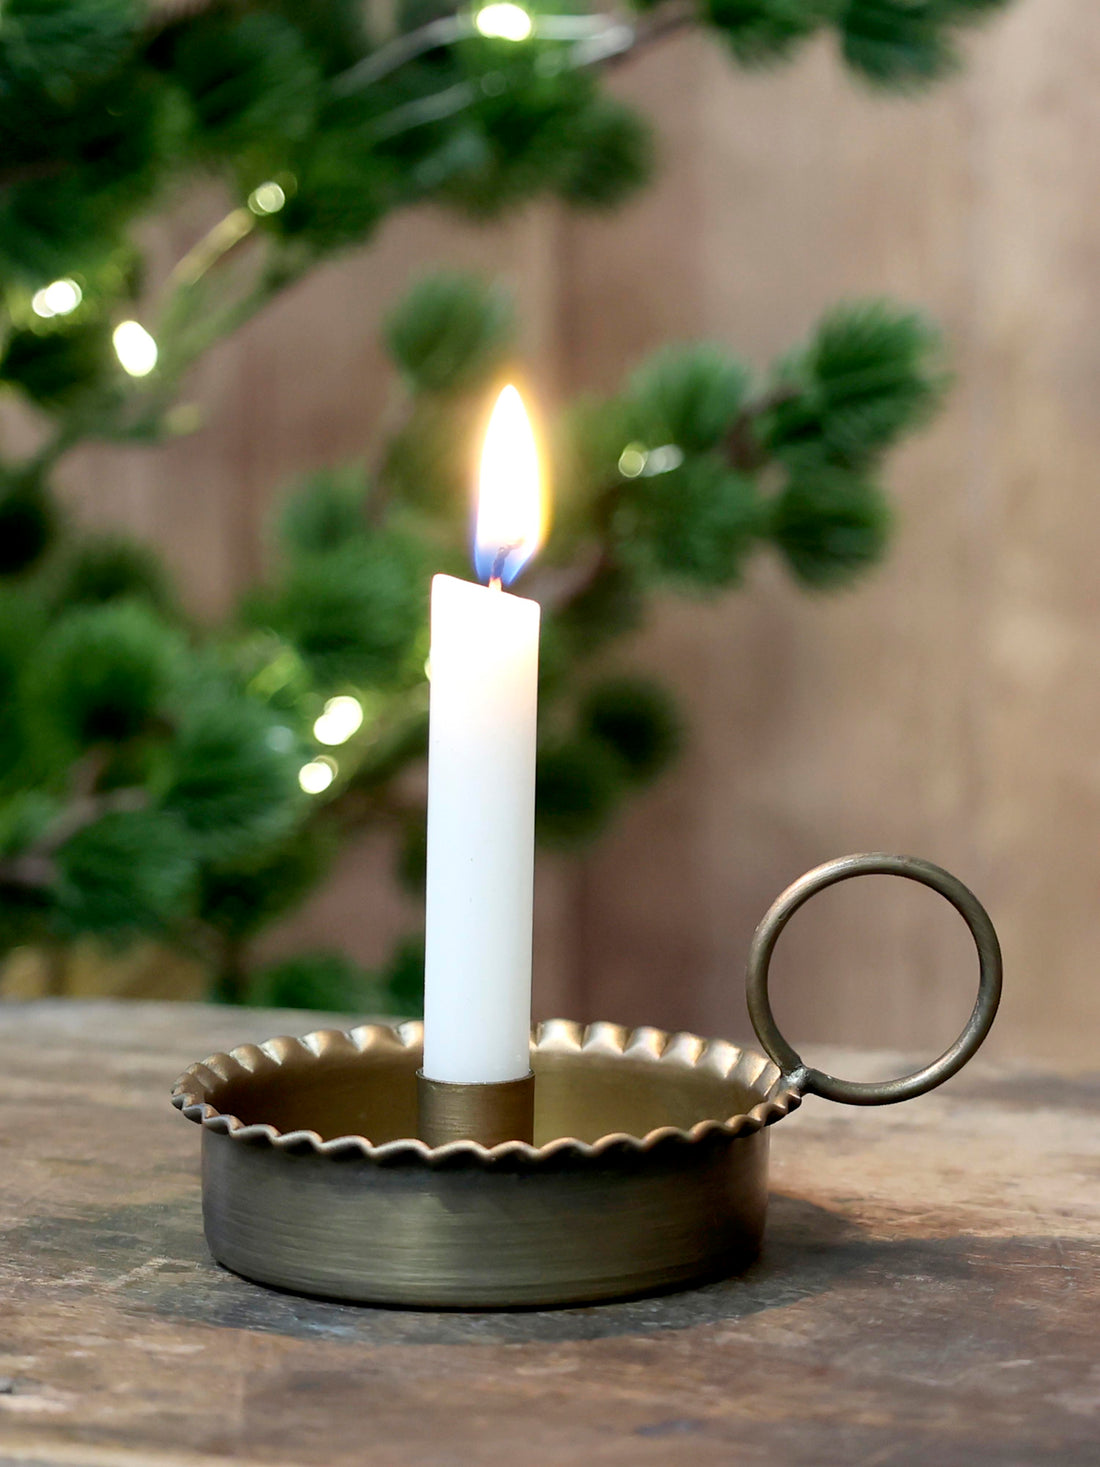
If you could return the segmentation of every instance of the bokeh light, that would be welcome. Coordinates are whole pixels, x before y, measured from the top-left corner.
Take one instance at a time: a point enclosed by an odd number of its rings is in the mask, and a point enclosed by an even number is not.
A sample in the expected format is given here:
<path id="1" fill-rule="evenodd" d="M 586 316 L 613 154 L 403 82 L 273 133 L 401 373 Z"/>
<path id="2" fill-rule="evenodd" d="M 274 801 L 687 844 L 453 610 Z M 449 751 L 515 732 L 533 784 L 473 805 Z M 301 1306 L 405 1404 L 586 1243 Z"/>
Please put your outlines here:
<path id="1" fill-rule="evenodd" d="M 76 281 L 67 276 L 54 281 L 34 294 L 31 304 L 34 311 L 41 318 L 48 319 L 56 316 L 69 314 L 79 306 L 83 298 L 82 289 Z"/>
<path id="2" fill-rule="evenodd" d="M 286 203 L 286 194 L 282 186 L 274 181 L 268 181 L 261 184 L 250 193 L 247 201 L 249 210 L 258 215 L 269 215 L 280 211 Z"/>
<path id="3" fill-rule="evenodd" d="M 362 726 L 364 714 L 362 706 L 358 699 L 349 695 L 339 695 L 326 701 L 322 713 L 313 724 L 313 733 L 318 742 L 330 746 L 342 745 Z"/>
<path id="4" fill-rule="evenodd" d="M 619 472 L 623 477 L 632 478 L 640 476 L 644 471 L 648 456 L 647 451 L 643 445 L 631 442 L 623 448 L 618 461 Z"/>
<path id="5" fill-rule="evenodd" d="M 521 6 L 506 0 L 495 0 L 477 10 L 474 19 L 475 27 L 483 36 L 517 42 L 525 40 L 532 34 L 533 24 L 530 14 Z"/>
<path id="6" fill-rule="evenodd" d="M 304 792 L 311 795 L 321 794 L 331 786 L 338 771 L 335 761 L 325 756 L 320 756 L 302 766 L 299 772 L 299 785 Z"/>
<path id="7" fill-rule="evenodd" d="M 115 328 L 112 339 L 117 357 L 124 370 L 132 377 L 145 377 L 155 368 L 159 356 L 156 341 L 137 321 L 129 320 L 121 323 Z"/>

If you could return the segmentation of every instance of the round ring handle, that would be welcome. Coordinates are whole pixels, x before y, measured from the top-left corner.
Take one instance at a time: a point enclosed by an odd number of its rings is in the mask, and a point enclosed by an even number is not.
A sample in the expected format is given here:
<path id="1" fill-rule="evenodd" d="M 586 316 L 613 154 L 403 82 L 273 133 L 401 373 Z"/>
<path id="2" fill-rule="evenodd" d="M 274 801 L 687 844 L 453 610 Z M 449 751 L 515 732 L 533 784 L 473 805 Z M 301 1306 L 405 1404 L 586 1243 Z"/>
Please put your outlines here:
<path id="1" fill-rule="evenodd" d="M 900 1102 L 934 1089 L 964 1066 L 981 1045 L 989 1031 L 999 1005 L 1002 982 L 1002 958 L 997 935 L 988 914 L 973 893 L 949 871 L 917 857 L 872 853 L 839 857 L 807 872 L 780 895 L 757 928 L 750 949 L 747 977 L 747 1001 L 753 1027 L 766 1052 L 798 1089 L 847 1104 L 876 1105 Z M 817 892 L 849 878 L 872 874 L 896 875 L 919 882 L 942 895 L 959 911 L 968 926 L 977 948 L 980 970 L 978 995 L 967 1023 L 955 1042 L 927 1067 L 897 1079 L 869 1083 L 846 1081 L 806 1065 L 777 1028 L 768 996 L 769 965 L 778 939 L 793 914 Z"/>

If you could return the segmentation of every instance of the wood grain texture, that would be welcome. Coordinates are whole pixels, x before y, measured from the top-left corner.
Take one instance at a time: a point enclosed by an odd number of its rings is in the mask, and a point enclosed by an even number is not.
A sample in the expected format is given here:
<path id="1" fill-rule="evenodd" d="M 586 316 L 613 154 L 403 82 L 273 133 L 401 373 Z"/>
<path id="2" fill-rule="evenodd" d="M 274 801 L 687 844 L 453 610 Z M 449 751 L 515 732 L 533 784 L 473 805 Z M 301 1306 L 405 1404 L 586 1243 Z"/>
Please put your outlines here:
<path id="1" fill-rule="evenodd" d="M 765 364 L 838 298 L 886 293 L 926 306 L 946 327 L 958 377 L 946 415 L 890 467 L 898 530 L 888 564 L 852 594 L 803 597 L 771 566 L 757 566 L 743 593 L 713 606 L 666 605 L 633 654 L 676 686 L 693 720 L 692 748 L 675 775 L 632 811 L 586 866 L 580 896 L 583 1012 L 728 1032 L 741 1011 L 736 993 L 751 929 L 776 892 L 810 865 L 850 850 L 888 849 L 922 854 L 955 870 L 982 894 L 1003 934 L 1008 980 L 994 1051 L 1089 1055 L 1099 1024 L 1096 831 L 1100 822 L 1095 631 L 1100 584 L 1094 560 L 1100 525 L 1096 493 L 1100 223 L 1092 202 L 1100 169 L 1095 90 L 1086 80 L 1100 58 L 1095 15 L 1081 0 L 1024 1 L 976 36 L 965 77 L 914 102 L 868 96 L 844 78 L 827 47 L 812 48 L 795 67 L 755 78 L 732 74 L 717 50 L 694 38 L 632 69 L 620 85 L 655 113 L 667 146 L 664 180 L 639 208 L 598 225 L 571 220 L 561 276 L 571 291 L 568 380 L 612 382 L 625 354 L 645 352 L 671 334 L 717 336 Z M 826 896 L 783 939 L 783 1015 L 800 1039 L 942 1046 L 958 1027 L 972 996 L 971 962 L 954 918 L 923 895 L 881 883 Z"/>
<path id="2" fill-rule="evenodd" d="M 1025 1467 L 1085 1467 L 1095 1461 L 1097 1395 L 1095 1359 L 1100 1196 L 1097 1180 L 1100 1079 L 978 1064 L 934 1095 L 874 1114 L 811 1101 L 773 1131 L 773 1197 L 764 1256 L 743 1278 L 660 1299 L 550 1312 L 478 1314 L 374 1310 L 307 1300 L 249 1285 L 213 1265 L 201 1239 L 197 1131 L 168 1107 L 167 1089 L 183 1065 L 216 1049 L 311 1027 L 319 1016 L 180 1005 L 50 1002 L 0 1009 L 0 1106 L 5 1185 L 0 1196 L 0 1464 L 5 1467 L 211 1467 L 229 1461 L 267 1467 L 462 1467 L 672 1464 L 784 1463 L 793 1467 Z M 832 1052 L 838 1071 L 864 1076 L 903 1064 L 900 1056 Z"/>
<path id="3" fill-rule="evenodd" d="M 86 518 L 121 520 L 162 543 L 202 611 L 213 616 L 260 564 L 262 514 L 293 472 L 362 451 L 386 401 L 376 326 L 409 277 L 432 262 L 473 264 L 502 274 L 518 288 L 548 392 L 614 383 L 641 354 L 667 339 L 717 336 L 764 365 L 839 297 L 887 292 L 927 306 L 947 327 L 959 379 L 945 417 L 890 468 L 899 527 L 889 563 L 851 595 L 811 598 L 796 592 L 773 564 L 756 566 L 744 591 L 718 604 L 664 604 L 625 655 L 675 686 L 691 719 L 692 745 L 677 772 L 631 810 L 580 869 L 541 864 L 536 1011 L 740 1033 L 739 979 L 752 926 L 783 885 L 820 860 L 858 848 L 910 851 L 954 868 L 987 902 L 1004 938 L 1008 984 L 994 1050 L 1088 1057 L 1100 1022 L 1097 832 L 1100 828 L 1100 695 L 1096 667 L 1100 348 L 1100 155 L 1095 78 L 1100 40 L 1092 0 L 1022 0 L 975 37 L 966 74 L 916 101 L 871 97 L 844 75 L 828 47 L 811 47 L 794 66 L 759 76 L 732 71 L 717 44 L 686 38 L 617 70 L 614 84 L 653 115 L 664 153 L 660 182 L 621 215 L 576 220 L 538 209 L 505 230 L 477 231 L 426 213 L 394 221 L 364 255 L 327 267 L 204 363 L 193 387 L 209 418 L 205 432 L 164 452 L 86 451 L 68 469 L 69 495 Z M 974 977 L 963 934 L 930 896 L 882 883 L 824 896 L 784 938 L 777 1005 L 796 1038 L 933 1048 L 949 1041 L 970 1004 Z M 417 914 L 390 890 L 387 851 L 368 841 L 304 913 L 271 939 L 272 952 L 337 941 L 372 962 Z M 182 208 L 155 234 L 166 261 L 201 232 L 205 204 Z"/>

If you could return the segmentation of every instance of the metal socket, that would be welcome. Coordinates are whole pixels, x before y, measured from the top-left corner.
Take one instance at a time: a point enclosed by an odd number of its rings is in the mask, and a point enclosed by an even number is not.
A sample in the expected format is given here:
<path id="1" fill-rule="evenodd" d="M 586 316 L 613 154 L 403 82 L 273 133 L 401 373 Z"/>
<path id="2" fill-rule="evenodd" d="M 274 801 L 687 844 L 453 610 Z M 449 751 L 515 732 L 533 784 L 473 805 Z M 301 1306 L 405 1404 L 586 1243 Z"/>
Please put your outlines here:
<path id="1" fill-rule="evenodd" d="M 488 1148 L 510 1141 L 533 1142 L 534 1126 L 534 1072 L 516 1080 L 492 1083 L 455 1083 L 429 1079 L 420 1069 L 417 1073 L 418 1117 L 417 1136 L 432 1148 L 454 1141 L 472 1140 Z"/>

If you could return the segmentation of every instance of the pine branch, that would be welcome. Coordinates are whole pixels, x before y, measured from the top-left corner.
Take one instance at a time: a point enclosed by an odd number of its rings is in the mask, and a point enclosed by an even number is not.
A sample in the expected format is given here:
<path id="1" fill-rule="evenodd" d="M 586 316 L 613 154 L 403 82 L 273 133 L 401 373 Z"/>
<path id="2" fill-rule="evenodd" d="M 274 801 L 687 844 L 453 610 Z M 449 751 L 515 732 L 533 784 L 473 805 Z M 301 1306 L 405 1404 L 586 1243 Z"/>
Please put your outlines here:
<path id="1" fill-rule="evenodd" d="M 148 794 L 143 788 L 133 787 L 80 796 L 72 802 L 34 844 L 25 851 L 0 861 L 0 885 L 29 890 L 47 889 L 54 884 L 57 874 L 55 859 L 57 851 L 78 833 L 109 813 L 131 813 L 148 807 Z"/>
<path id="2" fill-rule="evenodd" d="M 439 17 L 416 29 L 398 35 L 364 58 L 354 66 L 334 79 L 332 89 L 336 96 L 354 95 L 388 76 L 419 56 L 475 34 L 476 29 L 469 14 L 453 14 Z"/>
<path id="3" fill-rule="evenodd" d="M 799 396 L 796 388 L 780 384 L 741 409 L 731 428 L 725 444 L 726 455 L 731 466 L 741 472 L 752 473 L 761 468 L 769 456 L 754 430 L 757 422 L 768 413 Z"/>

